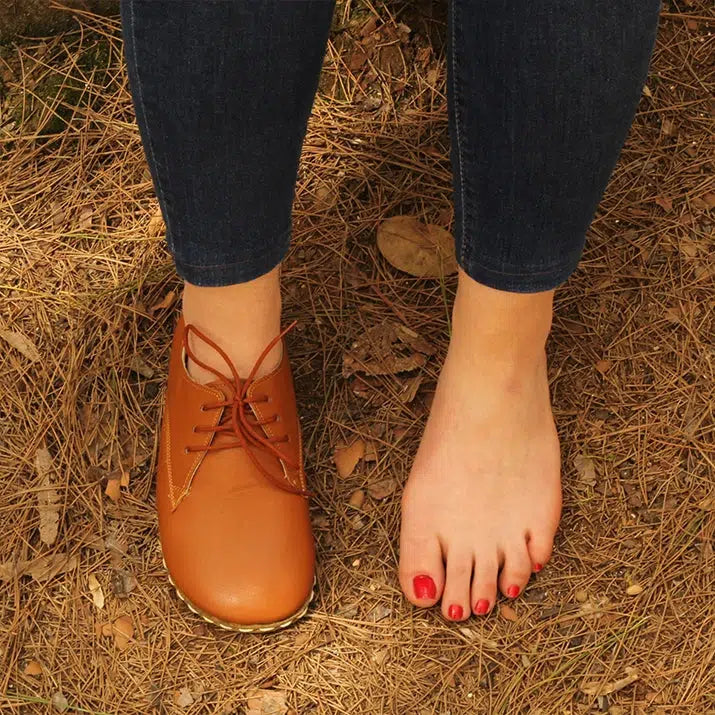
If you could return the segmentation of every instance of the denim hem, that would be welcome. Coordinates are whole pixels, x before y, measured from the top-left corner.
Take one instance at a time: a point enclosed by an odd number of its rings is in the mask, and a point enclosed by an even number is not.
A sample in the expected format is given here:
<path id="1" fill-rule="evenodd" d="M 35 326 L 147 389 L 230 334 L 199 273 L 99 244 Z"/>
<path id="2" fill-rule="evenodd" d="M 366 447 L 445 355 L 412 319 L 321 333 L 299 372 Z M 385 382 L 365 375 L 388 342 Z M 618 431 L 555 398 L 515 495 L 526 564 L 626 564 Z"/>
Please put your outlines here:
<path id="1" fill-rule="evenodd" d="M 177 273 L 184 280 L 194 285 L 202 287 L 218 287 L 243 283 L 253 280 L 271 271 L 283 261 L 288 251 L 290 240 L 290 234 L 285 239 L 269 243 L 269 249 L 262 253 L 254 255 L 247 259 L 236 262 L 212 265 L 198 265 L 185 262 L 176 256 L 174 258 Z"/>
<path id="2" fill-rule="evenodd" d="M 547 269 L 538 271 L 510 272 L 499 271 L 471 261 L 466 265 L 459 261 L 460 266 L 468 276 L 477 282 L 497 290 L 516 293 L 534 293 L 552 290 L 563 284 L 577 268 L 580 254 L 576 259 Z"/>

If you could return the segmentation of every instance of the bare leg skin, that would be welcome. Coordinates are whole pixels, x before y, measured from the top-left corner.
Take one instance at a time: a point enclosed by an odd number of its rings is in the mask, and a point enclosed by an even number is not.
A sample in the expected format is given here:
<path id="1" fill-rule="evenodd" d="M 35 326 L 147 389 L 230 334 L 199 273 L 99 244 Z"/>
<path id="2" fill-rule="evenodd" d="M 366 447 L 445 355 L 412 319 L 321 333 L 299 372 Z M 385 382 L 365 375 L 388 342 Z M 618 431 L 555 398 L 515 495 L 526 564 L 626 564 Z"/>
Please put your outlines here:
<path id="1" fill-rule="evenodd" d="M 220 346 L 229 356 L 241 377 L 247 377 L 259 356 L 270 342 L 279 334 L 281 317 L 280 270 L 276 268 L 270 272 L 250 282 L 220 287 L 199 287 L 185 282 L 183 298 L 183 316 L 186 324 L 192 324 Z M 228 374 L 228 368 L 214 351 L 201 340 L 192 340 L 191 347 L 197 357 L 224 374 Z M 269 373 L 279 364 L 282 353 L 279 343 L 264 360 L 257 373 L 258 377 Z M 216 376 L 190 361 L 187 369 L 195 380 L 205 383 L 214 381 Z"/>
<path id="2" fill-rule="evenodd" d="M 461 272 L 453 314 L 453 332 L 426 428 L 403 496 L 400 559 L 400 582 L 405 595 L 415 606 L 430 607 L 440 601 L 444 617 L 456 621 L 488 613 L 494 606 L 498 591 L 512 599 L 524 590 L 532 572 L 540 570 L 549 559 L 561 512 L 560 451 L 550 403 L 545 348 L 552 317 L 553 291 L 534 294 L 514 294 L 486 288 Z"/>

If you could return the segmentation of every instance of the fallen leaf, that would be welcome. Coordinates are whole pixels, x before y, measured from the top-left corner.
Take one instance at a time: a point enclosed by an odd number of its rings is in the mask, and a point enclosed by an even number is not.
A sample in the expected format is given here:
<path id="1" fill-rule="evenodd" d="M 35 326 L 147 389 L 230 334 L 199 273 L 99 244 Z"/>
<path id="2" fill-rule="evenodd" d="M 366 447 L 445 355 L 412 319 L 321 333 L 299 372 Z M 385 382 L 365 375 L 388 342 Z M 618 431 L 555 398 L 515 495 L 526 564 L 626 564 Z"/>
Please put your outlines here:
<path id="1" fill-rule="evenodd" d="M 575 600 L 580 603 L 585 603 L 588 599 L 588 593 L 584 590 L 577 590 L 575 593 Z"/>
<path id="2" fill-rule="evenodd" d="M 341 478 L 346 478 L 350 476 L 365 452 L 365 442 L 361 439 L 357 439 L 349 445 L 336 447 L 334 453 L 334 461 L 336 465 L 338 473 Z"/>
<path id="3" fill-rule="evenodd" d="M 114 595 L 119 598 L 127 598 L 136 587 L 138 584 L 136 577 L 130 572 L 123 569 L 118 569 L 113 572 L 111 580 L 111 588 Z"/>
<path id="4" fill-rule="evenodd" d="M 79 220 L 79 224 L 80 228 L 85 230 L 91 228 L 92 224 L 92 219 L 94 212 L 91 207 L 85 207 L 80 211 Z"/>
<path id="5" fill-rule="evenodd" d="M 437 278 L 455 273 L 457 269 L 454 244 L 454 240 L 451 234 L 443 228 L 434 224 L 425 224 L 411 216 L 394 216 L 382 222 L 377 231 L 377 241 L 378 249 L 390 264 L 399 270 L 419 278 Z"/>
<path id="6" fill-rule="evenodd" d="M 173 700 L 175 705 L 182 708 L 186 708 L 190 706 L 194 703 L 194 699 L 188 687 L 184 686 L 179 691 L 175 691 Z"/>
<path id="7" fill-rule="evenodd" d="M 596 476 L 594 463 L 592 459 L 583 455 L 578 455 L 574 458 L 573 463 L 582 481 L 592 486 L 596 484 Z"/>
<path id="8" fill-rule="evenodd" d="M 65 712 L 69 709 L 69 704 L 67 699 L 61 692 L 57 692 L 52 695 L 50 703 L 51 702 L 52 707 L 57 711 L 60 712 Z"/>
<path id="9" fill-rule="evenodd" d="M 365 497 L 365 492 L 361 489 L 357 489 L 359 490 L 354 491 L 350 498 L 349 503 L 353 508 L 360 509 L 364 503 Z"/>
<path id="10" fill-rule="evenodd" d="M 656 204 L 660 206 L 666 213 L 671 211 L 673 208 L 673 202 L 671 198 L 667 197 L 656 197 L 654 200 Z"/>
<path id="11" fill-rule="evenodd" d="M 663 119 L 661 125 L 661 131 L 665 134 L 669 136 L 674 135 L 676 131 L 674 122 L 668 119 Z"/>
<path id="12" fill-rule="evenodd" d="M 406 380 L 398 394 L 400 401 L 405 404 L 411 403 L 415 398 L 424 378 L 422 374 L 418 374 Z"/>
<path id="13" fill-rule="evenodd" d="M 247 706 L 246 715 L 286 715 L 288 708 L 286 702 L 286 696 L 285 692 L 271 689 L 262 689 L 252 688 L 247 694 Z"/>
<path id="14" fill-rule="evenodd" d="M 638 680 L 639 676 L 636 670 L 632 668 L 626 668 L 626 676 L 618 680 L 604 683 L 590 682 L 582 685 L 581 690 L 584 694 L 591 696 L 608 695 L 619 691 Z"/>
<path id="15" fill-rule="evenodd" d="M 0 338 L 2 338 L 25 357 L 33 363 L 40 361 L 41 357 L 37 348 L 31 340 L 21 333 L 14 331 L 4 330 L 0 330 Z"/>
<path id="16" fill-rule="evenodd" d="M 626 588 L 626 595 L 633 596 L 638 595 L 644 591 L 644 587 L 639 584 L 635 583 L 630 585 Z"/>
<path id="17" fill-rule="evenodd" d="M 60 553 L 51 555 L 38 557 L 34 559 L 15 562 L 6 562 L 0 565 L 0 581 L 7 582 L 20 577 L 28 575 L 37 581 L 44 582 L 60 574 L 72 570 L 78 566 L 77 556 L 70 556 L 66 553 Z"/>
<path id="18" fill-rule="evenodd" d="M 138 355 L 134 355 L 129 364 L 129 369 L 134 372 L 148 379 L 152 378 L 154 374 L 154 369 L 146 363 L 142 357 Z"/>
<path id="19" fill-rule="evenodd" d="M 599 360 L 595 365 L 597 371 L 605 376 L 606 373 L 610 370 L 612 366 L 612 362 L 609 360 Z"/>
<path id="20" fill-rule="evenodd" d="M 121 651 L 125 650 L 129 645 L 131 639 L 132 639 L 134 631 L 133 624 L 129 616 L 124 615 L 119 617 L 113 622 L 112 629 L 114 637 L 115 646 Z"/>
<path id="21" fill-rule="evenodd" d="M 377 446 L 374 441 L 367 441 L 365 444 L 365 452 L 363 458 L 365 462 L 374 462 L 378 461 L 378 455 Z"/>
<path id="22" fill-rule="evenodd" d="M 500 606 L 499 611 L 500 616 L 506 620 L 514 622 L 518 620 L 517 612 L 509 605 L 504 604 Z"/>
<path id="23" fill-rule="evenodd" d="M 703 195 L 702 199 L 708 208 L 709 209 L 715 208 L 715 192 L 710 192 Z"/>
<path id="24" fill-rule="evenodd" d="M 41 665 L 38 661 L 34 660 L 30 660 L 26 665 L 23 671 L 25 675 L 34 676 L 42 675 L 43 669 Z"/>
<path id="25" fill-rule="evenodd" d="M 102 588 L 95 574 L 90 574 L 88 577 L 88 583 L 93 602 L 98 609 L 103 609 L 105 601 Z"/>
<path id="26" fill-rule="evenodd" d="M 105 489 L 105 493 L 113 502 L 117 503 L 119 500 L 121 495 L 120 482 L 120 478 L 115 478 L 111 479 L 108 479 Z"/>
<path id="27" fill-rule="evenodd" d="M 486 648 L 494 650 L 499 649 L 499 645 L 495 640 L 489 639 L 472 629 L 467 627 L 460 627 L 459 631 L 467 640 L 478 642 Z"/>
<path id="28" fill-rule="evenodd" d="M 377 481 L 368 485 L 367 490 L 370 495 L 373 499 L 380 500 L 384 499 L 393 493 L 397 487 L 397 480 L 393 477 L 387 477 Z"/>
<path id="29" fill-rule="evenodd" d="M 167 309 L 167 308 L 171 307 L 176 299 L 176 290 L 170 290 L 166 294 L 162 300 L 148 309 L 149 314 L 153 316 L 156 312 Z"/>
<path id="30" fill-rule="evenodd" d="M 60 229 L 65 220 L 65 214 L 63 206 L 60 201 L 53 201 L 50 206 L 51 210 L 51 218 L 52 224 L 54 229 Z"/>
<path id="31" fill-rule="evenodd" d="M 371 660 L 379 666 L 383 666 L 386 661 L 389 654 L 389 649 L 385 648 L 374 652 L 371 657 Z"/>
<path id="32" fill-rule="evenodd" d="M 532 664 L 530 659 L 527 654 L 523 653 L 521 655 L 521 661 L 524 668 L 530 668 Z"/>
<path id="33" fill-rule="evenodd" d="M 377 603 L 366 615 L 366 619 L 371 622 L 378 622 L 384 619 L 392 614 L 392 611 L 388 605 L 381 603 Z"/>
<path id="34" fill-rule="evenodd" d="M 645 86 L 644 84 L 642 91 L 643 95 L 644 95 L 650 98 L 653 96 L 651 91 L 646 84 Z"/>
<path id="35" fill-rule="evenodd" d="M 715 494 L 713 494 L 703 499 L 698 503 L 698 507 L 702 510 L 707 511 L 715 511 Z"/>
<path id="36" fill-rule="evenodd" d="M 39 528 L 40 540 L 47 545 L 52 545 L 57 539 L 59 519 L 59 496 L 53 486 L 51 477 L 52 473 L 52 461 L 48 449 L 43 444 L 35 453 L 35 465 L 39 476 L 40 488 L 37 493 L 40 524 Z"/>
<path id="37" fill-rule="evenodd" d="M 426 365 L 427 357 L 434 354 L 435 348 L 411 329 L 403 325 L 387 321 L 368 329 L 352 344 L 350 349 L 343 355 L 343 376 L 347 378 L 359 371 L 371 375 L 386 375 L 409 371 Z"/>
<path id="38" fill-rule="evenodd" d="M 150 220 L 147 227 L 147 232 L 150 237 L 157 237 L 165 233 L 166 229 L 162 214 L 160 208 L 158 208 Z"/>

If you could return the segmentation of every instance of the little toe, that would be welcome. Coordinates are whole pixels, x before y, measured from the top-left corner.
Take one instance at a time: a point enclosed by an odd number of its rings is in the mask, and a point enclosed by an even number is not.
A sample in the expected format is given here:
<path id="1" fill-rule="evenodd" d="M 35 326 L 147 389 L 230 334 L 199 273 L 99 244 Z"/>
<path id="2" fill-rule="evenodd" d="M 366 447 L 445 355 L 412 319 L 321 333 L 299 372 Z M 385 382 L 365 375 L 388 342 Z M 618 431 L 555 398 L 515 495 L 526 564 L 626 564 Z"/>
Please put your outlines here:
<path id="1" fill-rule="evenodd" d="M 491 559 L 477 555 L 475 560 L 474 571 L 471 590 L 471 602 L 472 610 L 475 615 L 482 616 L 487 614 L 492 608 L 495 602 L 497 593 L 497 585 L 498 563 L 496 557 Z"/>
<path id="2" fill-rule="evenodd" d="M 441 547 L 436 537 L 431 539 L 413 539 L 404 537 L 401 544 L 399 573 L 401 587 L 407 599 L 417 607 L 429 607 L 437 603 L 442 594 L 444 586 L 444 568 Z"/>
<path id="3" fill-rule="evenodd" d="M 504 563 L 499 578 L 499 587 L 504 596 L 510 598 L 515 598 L 521 594 L 527 584 L 532 572 L 532 565 L 525 540 L 518 544 L 514 544 L 510 547 L 505 549 Z"/>
<path id="4" fill-rule="evenodd" d="M 442 613 L 449 621 L 462 621 L 470 616 L 470 589 L 472 577 L 473 557 L 471 553 L 455 552 L 447 555 L 446 578 L 442 600 Z"/>
<path id="5" fill-rule="evenodd" d="M 533 532 L 529 536 L 527 546 L 531 562 L 532 572 L 540 572 L 550 559 L 553 546 L 553 538 Z"/>

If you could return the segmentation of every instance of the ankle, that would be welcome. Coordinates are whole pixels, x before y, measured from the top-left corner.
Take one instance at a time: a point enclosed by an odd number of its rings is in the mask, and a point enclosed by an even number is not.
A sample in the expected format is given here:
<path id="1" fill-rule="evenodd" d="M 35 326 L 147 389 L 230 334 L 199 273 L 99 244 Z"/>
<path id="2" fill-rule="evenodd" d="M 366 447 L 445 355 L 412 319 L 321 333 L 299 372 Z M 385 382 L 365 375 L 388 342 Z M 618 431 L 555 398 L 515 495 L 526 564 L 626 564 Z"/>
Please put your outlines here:
<path id="1" fill-rule="evenodd" d="M 226 352 L 240 376 L 246 378 L 268 343 L 280 332 L 281 312 L 281 301 L 278 268 L 267 274 L 247 283 L 218 287 L 201 287 L 185 283 L 182 307 L 185 322 L 194 326 L 217 344 Z M 198 358 L 226 375 L 228 368 L 218 356 L 198 339 L 190 344 Z M 261 376 L 271 372 L 280 362 L 282 350 L 280 342 L 264 360 L 257 374 Z M 190 362 L 188 371 L 198 382 L 209 382 L 215 380 L 215 375 Z"/>

